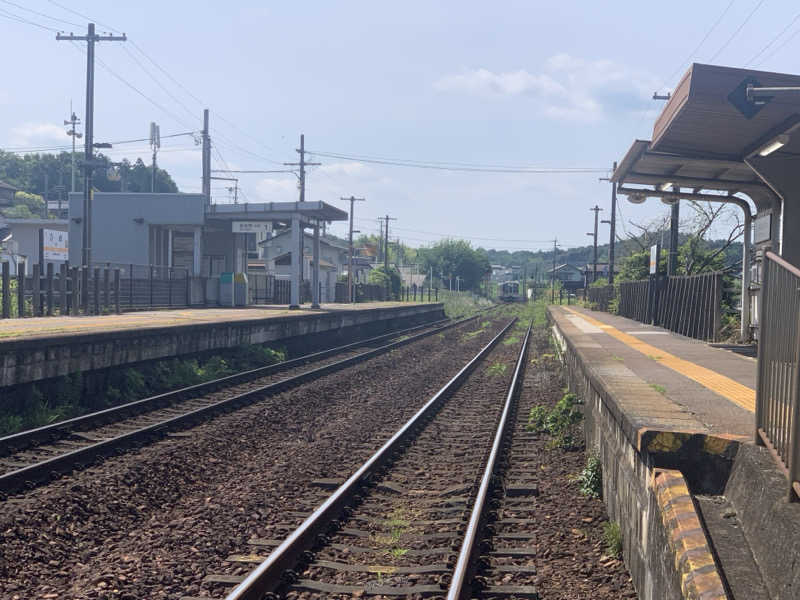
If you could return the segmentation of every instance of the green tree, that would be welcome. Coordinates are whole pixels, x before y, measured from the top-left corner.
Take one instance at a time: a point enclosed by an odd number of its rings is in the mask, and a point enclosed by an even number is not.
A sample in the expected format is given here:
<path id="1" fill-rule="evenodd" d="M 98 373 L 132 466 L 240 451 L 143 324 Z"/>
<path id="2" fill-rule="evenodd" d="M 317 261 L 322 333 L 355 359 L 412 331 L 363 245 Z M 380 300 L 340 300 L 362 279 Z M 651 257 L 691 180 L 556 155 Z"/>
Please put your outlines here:
<path id="1" fill-rule="evenodd" d="M 434 277 L 438 276 L 442 278 L 459 277 L 462 282 L 462 289 L 477 291 L 487 273 L 492 271 L 487 253 L 482 249 L 473 249 L 468 241 L 445 239 L 428 248 L 420 248 L 417 252 L 417 258 L 421 261 L 424 272 L 433 271 Z"/>
<path id="2" fill-rule="evenodd" d="M 399 272 L 396 268 L 390 267 L 387 272 L 382 265 L 369 271 L 368 278 L 368 283 L 382 286 L 383 288 L 389 287 L 391 291 L 391 295 L 395 297 L 399 296 L 402 280 Z"/>

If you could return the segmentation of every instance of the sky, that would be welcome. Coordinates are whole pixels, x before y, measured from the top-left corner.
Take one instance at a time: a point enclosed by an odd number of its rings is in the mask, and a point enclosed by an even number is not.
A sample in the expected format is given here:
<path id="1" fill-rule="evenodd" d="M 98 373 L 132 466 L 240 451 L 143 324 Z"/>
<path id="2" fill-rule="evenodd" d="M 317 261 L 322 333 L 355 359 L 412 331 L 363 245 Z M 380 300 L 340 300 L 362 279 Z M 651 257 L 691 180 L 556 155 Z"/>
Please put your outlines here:
<path id="1" fill-rule="evenodd" d="M 0 46 L 4 55 L 0 97 L 0 149 L 20 151 L 69 145 L 63 124 L 71 105 L 81 120 L 85 111 L 85 44 L 55 40 L 55 30 L 85 34 L 88 17 L 96 21 L 98 32 L 126 32 L 128 42 L 101 42 L 96 47 L 95 141 L 121 142 L 148 137 L 150 121 L 159 123 L 162 139 L 158 165 L 168 170 L 184 193 L 201 191 L 200 147 L 196 143 L 204 108 L 211 109 L 212 169 L 281 170 L 284 162 L 296 162 L 301 132 L 314 163 L 307 176 L 307 199 L 347 207 L 339 198 L 352 195 L 367 199 L 356 205 L 355 228 L 376 233 L 378 216 L 392 215 L 390 236 L 416 247 L 447 237 L 468 239 L 476 246 L 513 250 L 551 248 L 555 237 L 563 248 L 591 243 L 594 204 L 603 208 L 601 219 L 610 216 L 610 183 L 599 181 L 637 138 L 648 139 L 663 102 L 652 100 L 653 91 L 669 92 L 692 61 L 797 74 L 800 22 L 797 3 L 783 0 L 673 0 L 669 5 L 627 0 L 591 1 L 382 1 L 290 2 L 234 0 L 224 4 L 208 1 L 0 0 Z M 240 202 L 297 201 L 297 179 L 293 173 L 239 174 Z M 620 231 L 664 217 L 669 208 L 654 199 L 635 206 L 621 198 Z M 115 144 L 110 157 L 151 160 L 147 141 Z M 372 160 L 413 161 L 432 167 L 502 167 L 503 172 L 449 170 L 379 164 Z M 213 202 L 232 202 L 228 181 L 213 181 Z M 347 224 L 335 223 L 331 231 L 344 236 Z M 608 240 L 607 225 L 601 225 L 600 241 Z"/>

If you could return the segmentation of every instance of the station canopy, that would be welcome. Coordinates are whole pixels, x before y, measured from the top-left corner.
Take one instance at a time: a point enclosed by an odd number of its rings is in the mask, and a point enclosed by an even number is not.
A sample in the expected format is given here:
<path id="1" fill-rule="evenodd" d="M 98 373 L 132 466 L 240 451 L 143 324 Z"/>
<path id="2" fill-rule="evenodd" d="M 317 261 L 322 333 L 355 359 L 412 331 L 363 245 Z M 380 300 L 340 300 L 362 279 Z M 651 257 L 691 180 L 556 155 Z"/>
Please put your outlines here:
<path id="1" fill-rule="evenodd" d="M 293 217 L 299 216 L 301 220 L 306 222 L 317 221 L 342 221 L 348 219 L 348 213 L 345 211 L 321 201 L 309 202 L 279 202 L 257 203 L 221 204 L 211 204 L 206 206 L 206 219 L 225 220 L 237 220 L 283 222 L 290 222 Z"/>
<path id="2" fill-rule="evenodd" d="M 612 178 L 620 188 L 628 183 L 649 186 L 639 189 L 666 192 L 673 186 L 699 194 L 704 191 L 732 195 L 738 192 L 745 193 L 761 210 L 772 207 L 777 196 L 789 191 L 782 184 L 782 178 L 773 167 L 788 159 L 794 163 L 800 155 L 800 133 L 794 134 L 800 123 L 800 94 L 784 94 L 752 100 L 747 98 L 747 87 L 800 87 L 800 76 L 700 64 L 693 64 L 683 77 L 655 123 L 651 141 L 636 140 L 618 166 Z M 793 179 L 799 179 L 795 169 Z"/>

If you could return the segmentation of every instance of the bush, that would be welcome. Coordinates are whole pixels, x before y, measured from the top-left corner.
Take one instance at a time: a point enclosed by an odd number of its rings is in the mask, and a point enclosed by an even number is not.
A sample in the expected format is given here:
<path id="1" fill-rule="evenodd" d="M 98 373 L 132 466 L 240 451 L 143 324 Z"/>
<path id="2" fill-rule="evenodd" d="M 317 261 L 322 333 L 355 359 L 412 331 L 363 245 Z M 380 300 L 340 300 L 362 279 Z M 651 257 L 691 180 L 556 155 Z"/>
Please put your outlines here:
<path id="1" fill-rule="evenodd" d="M 572 480 L 580 485 L 579 490 L 582 495 L 589 498 L 600 498 L 602 494 L 602 465 L 600 459 L 594 455 L 590 455 L 587 459 L 586 465 L 582 471 L 576 476 Z"/>
<path id="2" fill-rule="evenodd" d="M 566 393 L 551 410 L 541 406 L 537 406 L 531 409 L 527 430 L 548 433 L 553 437 L 551 442 L 552 446 L 567 449 L 577 445 L 572 427 L 582 420 L 582 414 L 576 405 L 577 396 L 572 393 Z"/>

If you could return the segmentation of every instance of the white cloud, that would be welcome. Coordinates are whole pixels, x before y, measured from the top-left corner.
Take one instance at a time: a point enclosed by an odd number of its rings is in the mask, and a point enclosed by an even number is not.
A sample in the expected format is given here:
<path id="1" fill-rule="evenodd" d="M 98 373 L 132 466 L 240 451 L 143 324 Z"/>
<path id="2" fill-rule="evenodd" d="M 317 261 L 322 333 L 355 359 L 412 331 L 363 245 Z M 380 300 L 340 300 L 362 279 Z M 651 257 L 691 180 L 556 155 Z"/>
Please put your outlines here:
<path id="1" fill-rule="evenodd" d="M 48 123 L 25 123 L 11 129 L 12 143 L 16 145 L 40 145 L 44 143 L 54 143 L 62 144 L 66 146 L 69 142 L 69 138 L 65 133 L 65 128 L 56 124 Z"/>
<path id="2" fill-rule="evenodd" d="M 521 97 L 529 99 L 540 114 L 554 118 L 585 121 L 593 121 L 615 112 L 636 113 L 648 109 L 649 95 L 658 85 L 654 77 L 648 74 L 638 72 L 609 60 L 588 60 L 562 53 L 550 57 L 546 60 L 541 72 L 533 73 L 524 69 L 505 72 L 494 72 L 484 68 L 468 69 L 458 74 L 445 75 L 433 84 L 437 91 L 472 95 L 491 99 Z"/>

